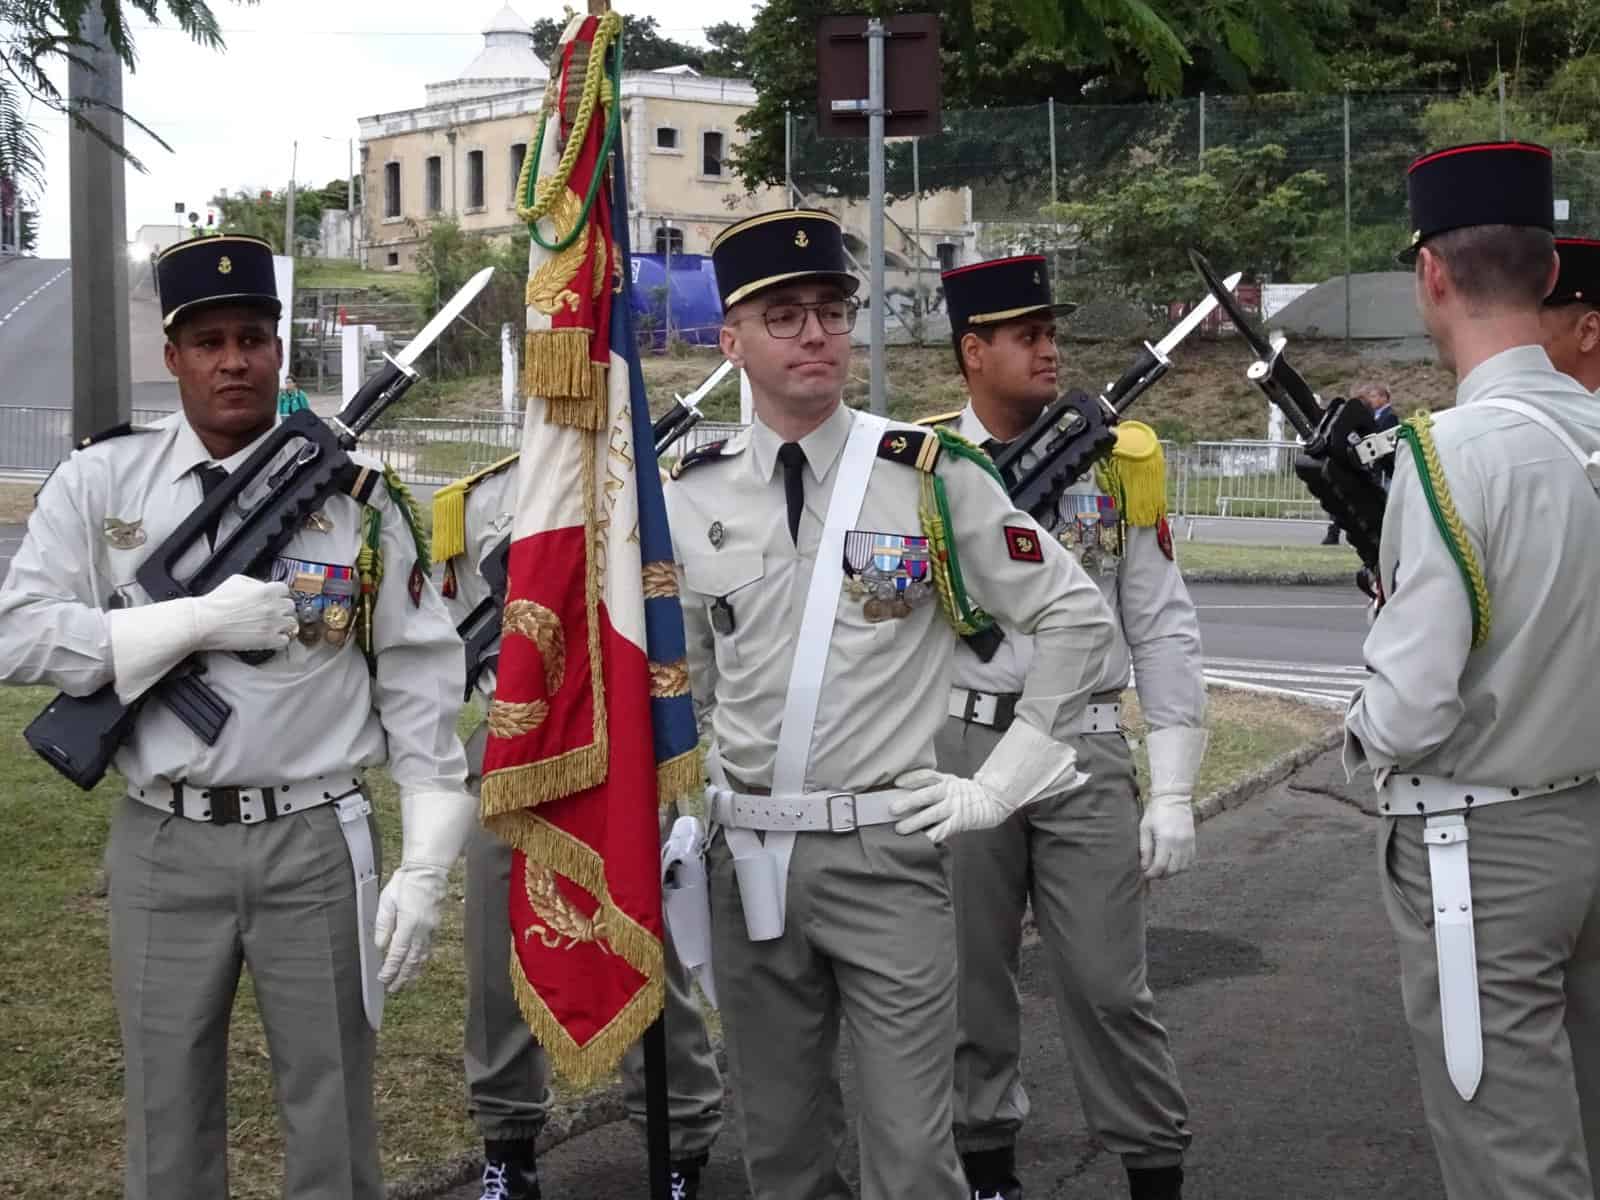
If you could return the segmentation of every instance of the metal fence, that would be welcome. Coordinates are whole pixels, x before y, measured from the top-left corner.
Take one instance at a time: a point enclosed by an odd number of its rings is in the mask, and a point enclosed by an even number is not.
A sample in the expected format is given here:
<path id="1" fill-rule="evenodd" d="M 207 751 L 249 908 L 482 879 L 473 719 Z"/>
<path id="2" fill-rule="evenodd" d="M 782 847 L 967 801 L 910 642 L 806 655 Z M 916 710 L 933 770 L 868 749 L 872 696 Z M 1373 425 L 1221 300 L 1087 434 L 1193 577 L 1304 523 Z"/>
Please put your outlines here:
<path id="1" fill-rule="evenodd" d="M 1319 505 L 1293 472 L 1296 442 L 1240 440 L 1164 444 L 1168 467 L 1168 507 L 1174 517 L 1190 517 L 1327 521 Z M 408 483 L 436 487 L 483 468 L 521 447 L 523 418 L 492 410 L 457 418 L 399 418 L 365 434 L 362 447 L 395 469 Z M 41 478 L 71 450 L 71 410 L 0 405 L 0 471 Z M 734 435 L 744 427 L 738 424 L 706 421 L 696 426 L 664 456 L 672 460 L 699 446 Z M 150 422 L 171 414 L 161 410 L 134 410 L 134 423 Z"/>
<path id="2" fill-rule="evenodd" d="M 0 471 L 22 475 L 43 477 L 72 450 L 72 410 L 9 405 L 0 407 Z M 134 409 L 131 414 L 133 423 L 148 423 L 170 414 L 164 410 Z"/>

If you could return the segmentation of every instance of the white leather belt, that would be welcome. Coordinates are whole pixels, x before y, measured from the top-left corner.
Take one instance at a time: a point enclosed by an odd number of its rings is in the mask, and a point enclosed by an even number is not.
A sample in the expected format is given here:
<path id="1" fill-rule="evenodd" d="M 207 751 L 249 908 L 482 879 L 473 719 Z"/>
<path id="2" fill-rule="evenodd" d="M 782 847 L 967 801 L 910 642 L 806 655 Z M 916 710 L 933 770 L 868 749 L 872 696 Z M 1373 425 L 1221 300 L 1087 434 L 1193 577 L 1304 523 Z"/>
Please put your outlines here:
<path id="1" fill-rule="evenodd" d="M 727 828 L 761 831 L 849 833 L 857 829 L 887 823 L 898 819 L 889 812 L 889 804 L 903 792 L 891 789 L 864 793 L 815 792 L 792 796 L 759 795 L 734 792 L 714 785 L 705 789 L 710 821 Z"/>
<path id="2" fill-rule="evenodd" d="M 964 721 L 1003 731 L 1014 721 L 1015 706 L 1021 695 L 1012 693 L 996 694 L 961 688 L 951 688 L 947 714 Z M 1094 733 L 1112 733 L 1120 731 L 1121 701 L 1088 704 L 1071 725 L 1063 731 L 1062 736 L 1076 736 Z"/>
<path id="3" fill-rule="evenodd" d="M 1392 770 L 1378 784 L 1379 814 L 1387 816 L 1429 816 L 1441 813 L 1464 811 L 1521 799 L 1547 795 L 1577 787 L 1597 779 L 1593 774 L 1565 777 L 1551 783 L 1529 787 L 1503 787 L 1474 785 L 1447 778 Z"/>
<path id="4" fill-rule="evenodd" d="M 221 825 L 259 823 L 322 806 L 361 790 L 358 772 L 322 776 L 300 782 L 279 785 L 255 787 L 197 786 L 180 782 L 129 789 L 130 797 L 150 807 L 195 821 Z"/>

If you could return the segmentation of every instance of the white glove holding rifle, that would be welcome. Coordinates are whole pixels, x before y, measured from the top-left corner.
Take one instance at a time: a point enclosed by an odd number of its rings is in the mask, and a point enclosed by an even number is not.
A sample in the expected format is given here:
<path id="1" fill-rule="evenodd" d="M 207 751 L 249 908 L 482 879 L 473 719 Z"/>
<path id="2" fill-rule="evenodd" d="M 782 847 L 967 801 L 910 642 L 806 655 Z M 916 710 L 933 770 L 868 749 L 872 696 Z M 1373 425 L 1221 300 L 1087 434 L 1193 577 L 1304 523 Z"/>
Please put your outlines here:
<path id="1" fill-rule="evenodd" d="M 107 614 L 116 695 L 123 704 L 130 704 L 187 657 L 200 651 L 283 650 L 298 630 L 298 622 L 287 584 L 233 575 L 205 595 L 175 599 L 136 607 L 110 610 Z"/>

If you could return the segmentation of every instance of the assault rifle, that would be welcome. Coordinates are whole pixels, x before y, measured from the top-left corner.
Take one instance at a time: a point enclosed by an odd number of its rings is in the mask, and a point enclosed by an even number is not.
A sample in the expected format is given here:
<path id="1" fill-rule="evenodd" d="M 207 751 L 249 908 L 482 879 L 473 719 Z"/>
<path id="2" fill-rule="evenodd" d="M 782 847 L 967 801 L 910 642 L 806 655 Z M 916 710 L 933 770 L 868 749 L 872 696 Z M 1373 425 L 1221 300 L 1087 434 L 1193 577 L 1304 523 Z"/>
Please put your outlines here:
<path id="1" fill-rule="evenodd" d="M 361 434 L 391 405 L 402 398 L 419 376 L 411 365 L 460 314 L 487 282 L 493 268 L 486 268 L 473 277 L 401 352 L 365 383 L 335 417 L 326 422 L 307 409 L 283 418 L 248 459 L 211 493 L 136 570 L 136 580 L 154 602 L 205 594 L 236 573 L 265 579 L 272 562 L 314 511 L 335 493 L 344 492 L 363 500 L 380 481 L 378 473 L 353 462 L 348 454 Z M 215 743 L 233 710 L 204 680 L 202 662 L 192 658 L 179 665 L 132 705 L 123 705 L 110 684 L 85 697 L 58 695 L 23 732 L 28 744 L 55 769 L 84 790 L 94 787 L 104 774 L 146 700 L 153 697 L 173 711 L 207 746 Z M 237 527 L 218 541 L 203 563 L 187 577 L 178 575 L 178 563 L 214 528 L 221 514 L 231 509 L 243 514 Z M 270 659 L 271 651 L 239 652 L 247 663 Z"/>
<path id="2" fill-rule="evenodd" d="M 1116 441 L 1115 425 L 1134 402 L 1170 370 L 1170 353 L 1218 306 L 1218 298 L 1209 294 L 1155 345 L 1147 343 L 1126 371 L 1094 397 L 1081 390 L 1071 390 L 1050 405 L 1027 431 L 1008 443 L 994 460 L 1014 504 L 1048 526 L 1053 520 L 1061 495 L 1114 449 Z M 1219 286 L 1230 291 L 1243 275 L 1235 274 Z"/>
<path id="3" fill-rule="evenodd" d="M 1191 262 L 1256 357 L 1245 374 L 1282 411 L 1304 443 L 1293 464 L 1296 473 L 1358 553 L 1369 576 L 1375 576 L 1380 535 L 1387 494 L 1384 480 L 1391 471 L 1395 440 L 1391 432 L 1379 432 L 1370 409 L 1361 401 L 1335 397 L 1326 407 L 1284 356 L 1285 338 L 1267 339 L 1255 328 L 1216 277 L 1208 262 L 1196 251 L 1189 250 Z"/>

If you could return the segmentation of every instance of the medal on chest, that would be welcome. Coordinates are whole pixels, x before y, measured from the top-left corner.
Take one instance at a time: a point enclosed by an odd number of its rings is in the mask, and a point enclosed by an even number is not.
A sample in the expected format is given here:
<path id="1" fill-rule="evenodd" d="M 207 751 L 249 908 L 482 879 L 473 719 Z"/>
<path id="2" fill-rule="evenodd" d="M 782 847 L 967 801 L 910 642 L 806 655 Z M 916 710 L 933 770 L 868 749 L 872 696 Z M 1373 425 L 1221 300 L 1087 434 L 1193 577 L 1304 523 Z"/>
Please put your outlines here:
<path id="1" fill-rule="evenodd" d="M 1056 533 L 1058 540 L 1079 559 L 1086 571 L 1096 574 L 1110 573 L 1118 569 L 1123 553 L 1123 533 L 1119 514 L 1111 497 L 1098 492 L 1068 493 L 1062 497 L 1060 508 L 1060 523 Z"/>
<path id="2" fill-rule="evenodd" d="M 847 532 L 844 550 L 844 593 L 862 604 L 863 615 L 870 622 L 904 618 L 931 596 L 930 552 L 927 537 L 853 530 Z"/>

